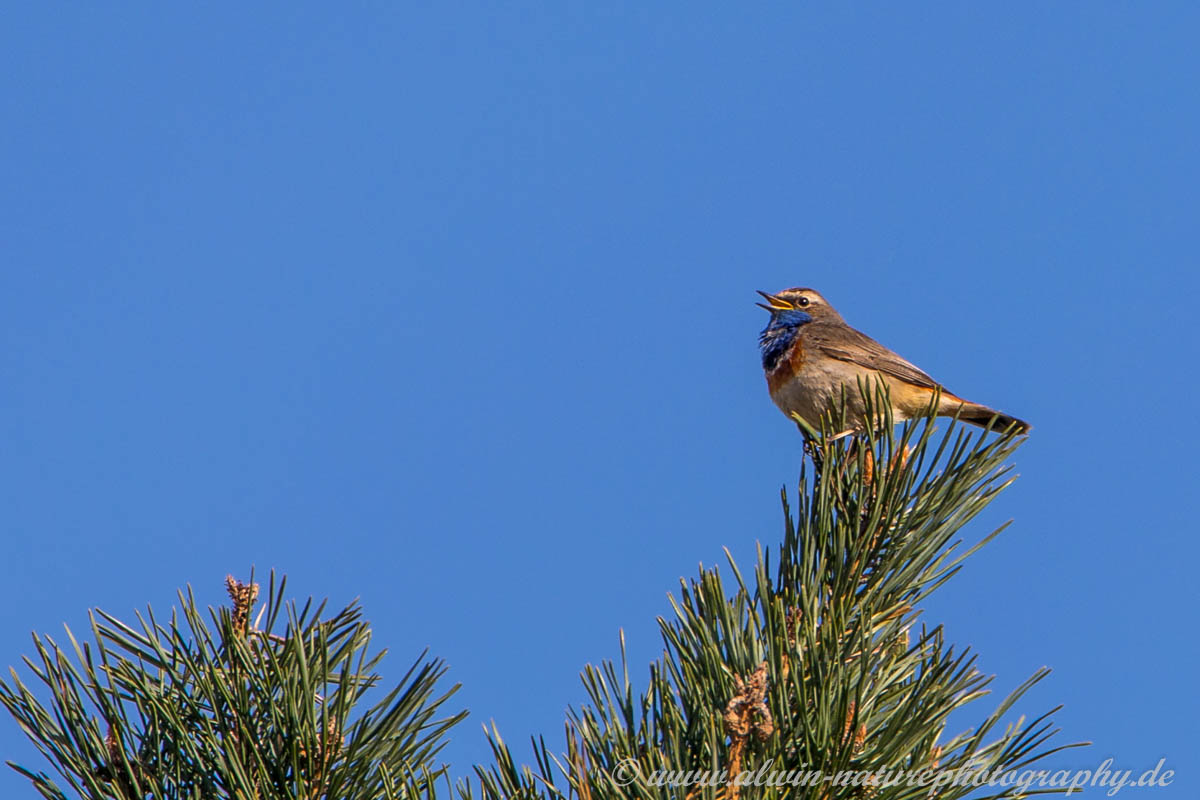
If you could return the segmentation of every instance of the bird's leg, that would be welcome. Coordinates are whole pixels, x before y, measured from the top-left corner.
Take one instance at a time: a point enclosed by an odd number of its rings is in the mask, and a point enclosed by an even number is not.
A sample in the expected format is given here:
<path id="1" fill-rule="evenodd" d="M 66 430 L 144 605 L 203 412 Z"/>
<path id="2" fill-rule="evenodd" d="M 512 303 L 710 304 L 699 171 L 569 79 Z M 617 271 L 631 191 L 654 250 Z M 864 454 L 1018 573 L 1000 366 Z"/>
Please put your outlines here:
<path id="1" fill-rule="evenodd" d="M 823 456 L 821 450 L 821 445 L 836 442 L 849 436 L 855 435 L 858 431 L 853 427 L 832 435 L 820 437 L 805 436 L 804 441 L 804 451 L 813 461 L 815 466 L 820 470 L 823 465 Z"/>
<path id="2" fill-rule="evenodd" d="M 818 478 L 824 469 L 824 454 L 817 439 L 806 436 L 803 441 L 804 452 L 811 460 L 815 468 L 815 472 Z"/>

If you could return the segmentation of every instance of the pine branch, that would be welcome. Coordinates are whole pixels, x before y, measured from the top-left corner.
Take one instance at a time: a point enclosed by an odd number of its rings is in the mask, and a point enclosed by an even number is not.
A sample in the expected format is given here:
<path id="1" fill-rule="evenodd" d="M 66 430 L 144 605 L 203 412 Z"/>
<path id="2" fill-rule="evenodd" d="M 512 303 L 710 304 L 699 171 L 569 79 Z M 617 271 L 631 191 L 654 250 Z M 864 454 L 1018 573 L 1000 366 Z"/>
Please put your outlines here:
<path id="1" fill-rule="evenodd" d="M 737 786 L 734 778 L 766 766 L 794 777 L 872 772 L 883 781 L 897 770 L 1022 767 L 1059 751 L 1045 744 L 1054 732 L 1046 714 L 1030 722 L 1019 720 L 1001 734 L 993 731 L 1027 690 L 1049 672 L 1038 671 L 973 728 L 948 737 L 945 731 L 949 716 L 986 696 L 991 679 L 974 667 L 974 655 L 946 644 L 942 628 L 919 626 L 919 603 L 956 573 L 964 560 L 1001 531 L 995 531 L 965 552 L 953 538 L 1013 480 L 1007 461 L 1023 439 L 1014 434 L 964 430 L 953 421 L 939 434 L 931 417 L 906 424 L 896 433 L 885 396 L 876 396 L 874 421 L 860 437 L 835 439 L 826 432 L 846 429 L 836 420 L 824 431 L 808 430 L 807 458 L 794 511 L 783 493 L 784 538 L 773 559 L 762 551 L 748 580 L 727 553 L 727 574 L 716 568 L 703 570 L 671 599 L 674 617 L 659 620 L 666 653 L 651 665 L 646 691 L 634 693 L 622 645 L 619 671 L 613 662 L 585 668 L 583 679 L 590 703 L 568 714 L 565 753 L 553 755 L 542 740 L 534 742 L 536 768 L 518 767 L 497 729 L 490 732 L 496 765 L 477 769 L 479 793 L 485 798 L 766 797 L 852 798 L 927 798 L 928 785 L 837 785 Z M 969 786 L 943 786 L 937 796 L 956 799 L 975 791 Z M 1019 789 L 996 787 L 995 797 L 1015 796 Z M 473 786 L 460 784 L 460 797 L 472 797 Z M 664 774 L 675 778 L 675 786 L 659 785 Z"/>
<path id="2" fill-rule="evenodd" d="M 433 762 L 449 728 L 465 717 L 465 712 L 439 718 L 440 710 L 457 686 L 438 696 L 435 686 L 446 670 L 441 662 L 420 657 L 396 687 L 368 708 L 366 695 L 381 682 L 376 670 L 384 652 L 370 652 L 370 629 L 356 603 L 326 618 L 324 604 L 284 602 L 285 582 L 272 576 L 266 600 L 256 620 L 251 617 L 258 596 L 258 585 L 227 581 L 233 607 L 201 612 L 190 591 L 180 594 L 180 608 L 162 625 L 149 608 L 133 627 L 102 611 L 92 613 L 92 642 L 81 645 L 68 629 L 69 651 L 47 636 L 33 638 L 36 656 L 25 663 L 49 698 L 45 704 L 12 669 L 10 682 L 0 681 L 0 700 L 66 784 L 61 789 L 48 774 L 13 765 L 45 798 L 239 798 L 261 800 L 268 798 L 402 798 L 427 796 L 444 769 Z"/>

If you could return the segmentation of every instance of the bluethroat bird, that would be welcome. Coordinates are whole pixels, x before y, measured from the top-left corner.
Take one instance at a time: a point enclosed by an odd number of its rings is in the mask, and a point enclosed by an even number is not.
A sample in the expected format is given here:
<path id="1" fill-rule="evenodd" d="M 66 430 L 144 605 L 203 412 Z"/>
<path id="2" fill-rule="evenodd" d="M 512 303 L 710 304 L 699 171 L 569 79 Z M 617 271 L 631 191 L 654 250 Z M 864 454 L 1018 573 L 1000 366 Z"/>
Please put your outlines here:
<path id="1" fill-rule="evenodd" d="M 1024 421 L 954 395 L 920 369 L 846 323 L 836 310 L 816 291 L 806 288 L 788 288 L 776 294 L 757 292 L 768 302 L 756 304 L 770 312 L 772 318 L 759 337 L 762 363 L 772 400 L 789 418 L 794 414 L 819 431 L 822 417 L 845 403 L 845 423 L 855 427 L 836 433 L 840 436 L 862 430 L 867 414 L 863 391 L 868 381 L 879 380 L 885 385 L 895 422 L 927 414 L 935 392 L 940 392 L 936 414 L 943 416 L 958 415 L 960 420 L 1001 431 L 1013 428 L 1019 433 L 1027 433 L 1032 427 Z"/>

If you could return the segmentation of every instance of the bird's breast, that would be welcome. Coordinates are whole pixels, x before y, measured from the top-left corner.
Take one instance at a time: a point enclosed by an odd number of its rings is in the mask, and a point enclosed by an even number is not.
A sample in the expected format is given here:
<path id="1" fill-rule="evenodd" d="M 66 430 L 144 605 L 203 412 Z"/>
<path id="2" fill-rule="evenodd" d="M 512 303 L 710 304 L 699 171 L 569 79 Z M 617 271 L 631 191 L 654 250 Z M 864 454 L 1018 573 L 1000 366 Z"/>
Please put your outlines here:
<path id="1" fill-rule="evenodd" d="M 803 344 L 800 337 L 795 337 L 783 355 L 771 369 L 765 371 L 770 394 L 778 404 L 781 394 L 796 380 L 804 366 L 805 356 Z"/>

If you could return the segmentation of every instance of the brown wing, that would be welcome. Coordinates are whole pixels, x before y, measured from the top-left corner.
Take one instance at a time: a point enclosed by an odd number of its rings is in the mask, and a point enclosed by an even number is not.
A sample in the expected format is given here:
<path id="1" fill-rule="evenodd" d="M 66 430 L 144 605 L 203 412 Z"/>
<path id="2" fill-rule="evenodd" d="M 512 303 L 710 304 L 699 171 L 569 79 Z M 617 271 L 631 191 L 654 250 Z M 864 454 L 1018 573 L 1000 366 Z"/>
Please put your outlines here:
<path id="1" fill-rule="evenodd" d="M 891 375 L 907 382 L 932 389 L 941 386 L 934 379 L 920 369 L 864 334 L 846 325 L 814 327 L 809 332 L 810 342 L 829 357 L 848 362 Z"/>

